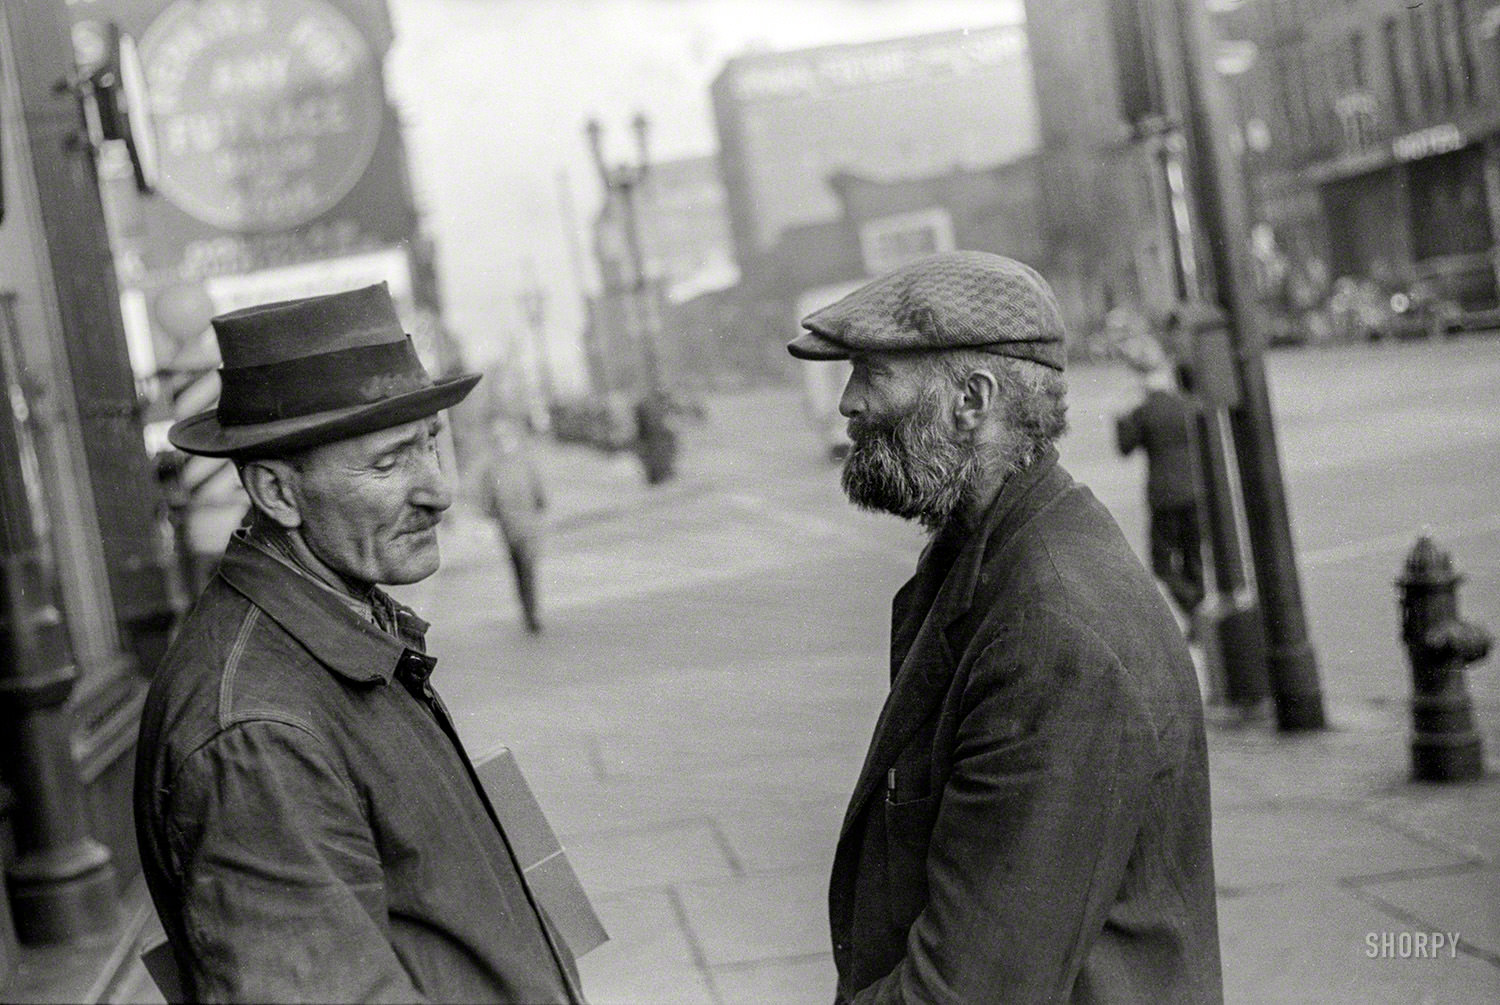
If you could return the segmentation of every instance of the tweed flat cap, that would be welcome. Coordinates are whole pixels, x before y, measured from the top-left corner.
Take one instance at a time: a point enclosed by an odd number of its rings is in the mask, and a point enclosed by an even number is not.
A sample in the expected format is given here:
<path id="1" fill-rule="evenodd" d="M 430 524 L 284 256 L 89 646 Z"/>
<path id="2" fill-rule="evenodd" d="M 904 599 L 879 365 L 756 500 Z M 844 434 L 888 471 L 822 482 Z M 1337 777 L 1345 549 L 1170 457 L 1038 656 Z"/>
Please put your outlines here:
<path id="1" fill-rule="evenodd" d="M 856 352 L 973 349 L 1030 360 L 1061 370 L 1065 363 L 1064 329 L 1058 304 L 1048 283 L 1035 270 L 1013 259 L 985 252 L 963 251 L 927 256 L 884 275 L 801 320 L 807 331 L 787 344 L 791 355 L 808 360 L 846 359 Z"/>

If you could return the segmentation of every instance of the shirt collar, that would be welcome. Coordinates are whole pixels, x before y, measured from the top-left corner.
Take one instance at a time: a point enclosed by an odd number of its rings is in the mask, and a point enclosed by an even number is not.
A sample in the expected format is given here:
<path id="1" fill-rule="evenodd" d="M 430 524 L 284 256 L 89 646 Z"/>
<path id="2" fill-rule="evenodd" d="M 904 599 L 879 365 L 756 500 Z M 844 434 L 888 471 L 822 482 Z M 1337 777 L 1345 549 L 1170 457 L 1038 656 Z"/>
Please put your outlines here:
<path id="1" fill-rule="evenodd" d="M 358 599 L 342 594 L 247 538 L 243 530 L 232 535 L 217 574 L 301 643 L 313 656 L 335 673 L 353 681 L 390 683 L 402 658 L 410 651 L 423 652 L 427 623 L 410 610 L 379 590 L 372 589 L 371 604 L 380 606 L 394 622 L 395 632 L 389 634 L 357 610 Z"/>

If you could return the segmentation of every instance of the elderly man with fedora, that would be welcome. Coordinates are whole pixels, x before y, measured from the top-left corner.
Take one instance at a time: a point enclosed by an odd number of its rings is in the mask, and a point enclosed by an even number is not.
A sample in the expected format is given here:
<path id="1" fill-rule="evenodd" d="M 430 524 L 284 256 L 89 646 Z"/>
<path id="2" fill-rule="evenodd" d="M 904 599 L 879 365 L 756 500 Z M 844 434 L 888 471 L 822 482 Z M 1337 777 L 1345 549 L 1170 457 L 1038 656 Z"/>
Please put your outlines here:
<path id="1" fill-rule="evenodd" d="M 997 254 L 958 252 L 925 258 L 880 278 L 806 318 L 789 350 L 803 359 L 849 359 L 854 366 L 841 400 L 853 445 L 842 472 L 843 488 L 856 505 L 922 521 L 932 537 L 892 607 L 890 688 L 837 844 L 829 895 L 838 1000 L 849 1002 L 1213 1002 L 1222 998 L 1201 698 L 1185 642 L 1164 600 L 1104 507 L 1060 466 L 1054 442 L 1065 429 L 1064 334 L 1057 302 L 1041 275 Z"/>
<path id="2" fill-rule="evenodd" d="M 382 285 L 250 308 L 213 319 L 223 362 L 218 408 L 177 422 L 169 439 L 184 452 L 233 459 L 254 508 L 248 526 L 236 534 L 153 679 L 143 715 L 136 771 L 136 820 L 144 872 L 189 1001 L 581 1001 L 573 960 L 540 909 L 429 677 L 436 660 L 424 650 L 425 623 L 377 587 L 421 581 L 440 565 L 436 528 L 452 497 L 438 459 L 439 412 L 462 399 L 480 378 L 475 373 L 434 381 L 425 373 Z"/>

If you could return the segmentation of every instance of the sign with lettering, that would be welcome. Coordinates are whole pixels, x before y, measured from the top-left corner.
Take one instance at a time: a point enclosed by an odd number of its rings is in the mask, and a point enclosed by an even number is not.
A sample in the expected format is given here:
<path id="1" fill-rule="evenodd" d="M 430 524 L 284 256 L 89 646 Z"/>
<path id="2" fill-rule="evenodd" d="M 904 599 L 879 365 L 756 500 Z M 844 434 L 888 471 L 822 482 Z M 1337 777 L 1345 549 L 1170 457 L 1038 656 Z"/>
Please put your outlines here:
<path id="1" fill-rule="evenodd" d="M 859 237 L 865 270 L 871 275 L 879 275 L 926 255 L 956 250 L 952 220 L 947 210 L 939 206 L 927 209 L 884 216 L 862 222 L 859 226 Z"/>
<path id="2" fill-rule="evenodd" d="M 750 101 L 822 95 L 840 90 L 928 77 L 961 75 L 992 66 L 1013 64 L 1026 56 L 1025 28 L 1011 25 L 912 39 L 898 39 L 878 44 L 824 47 L 800 52 L 746 57 L 731 63 L 732 85 L 737 99 Z"/>
<path id="3" fill-rule="evenodd" d="M 298 227 L 325 213 L 347 195 L 368 168 L 381 131 L 385 100 L 370 45 L 343 13 L 321 0 L 181 0 L 164 10 L 141 38 L 140 50 L 159 149 L 161 194 L 195 219 L 232 232 L 266 232 Z"/>
<path id="4" fill-rule="evenodd" d="M 1458 127 L 1450 123 L 1445 123 L 1400 136 L 1393 141 L 1392 148 L 1395 157 L 1402 161 L 1411 161 L 1460 149 L 1466 144 L 1466 139 Z"/>

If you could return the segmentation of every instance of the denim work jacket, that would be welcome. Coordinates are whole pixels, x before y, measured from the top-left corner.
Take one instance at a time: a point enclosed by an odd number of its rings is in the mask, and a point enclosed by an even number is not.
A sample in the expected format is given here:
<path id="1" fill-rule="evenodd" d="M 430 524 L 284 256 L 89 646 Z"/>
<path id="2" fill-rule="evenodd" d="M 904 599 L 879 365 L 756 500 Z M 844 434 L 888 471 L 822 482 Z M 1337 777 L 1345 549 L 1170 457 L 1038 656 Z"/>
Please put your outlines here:
<path id="1" fill-rule="evenodd" d="M 1195 672 L 1184 641 L 1157 588 L 1102 505 L 1062 469 L 1052 450 L 1008 480 L 978 529 L 950 528 L 933 541 L 893 604 L 891 663 L 893 683 L 846 817 L 830 880 L 830 909 L 839 1001 L 867 1005 L 921 1002 L 1215 1003 L 1222 1000 L 1204 727 Z"/>
<path id="2" fill-rule="evenodd" d="M 136 764 L 135 811 L 144 874 L 191 1001 L 357 1001 L 580 1002 L 572 958 L 543 921 L 441 703 L 424 680 L 433 662 L 422 654 L 425 623 L 393 602 L 402 639 L 376 628 L 327 589 L 237 536 L 155 675 L 145 706 Z"/>

